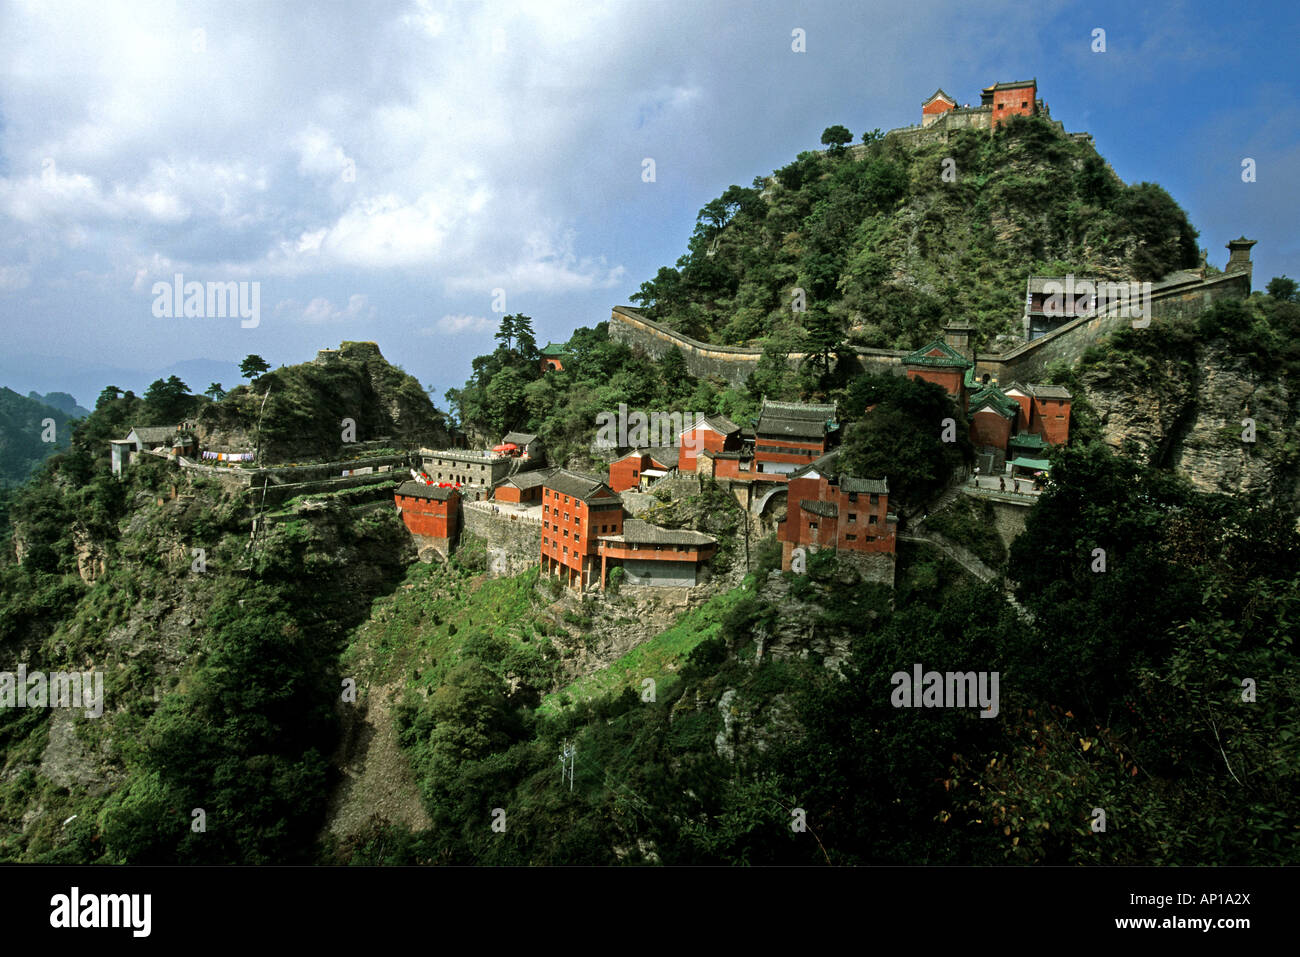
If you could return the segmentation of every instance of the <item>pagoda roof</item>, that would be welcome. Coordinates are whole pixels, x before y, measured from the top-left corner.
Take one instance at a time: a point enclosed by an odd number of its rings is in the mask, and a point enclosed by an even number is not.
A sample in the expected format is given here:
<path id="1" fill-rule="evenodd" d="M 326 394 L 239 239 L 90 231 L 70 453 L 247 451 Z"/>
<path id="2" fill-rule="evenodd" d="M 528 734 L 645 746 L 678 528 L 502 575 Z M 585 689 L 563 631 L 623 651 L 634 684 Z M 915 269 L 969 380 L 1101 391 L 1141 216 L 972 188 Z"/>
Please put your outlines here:
<path id="1" fill-rule="evenodd" d="M 972 365 L 971 361 L 958 352 L 941 339 L 937 339 L 903 357 L 903 364 L 910 366 L 944 367 L 953 368 L 965 368 Z"/>
<path id="2" fill-rule="evenodd" d="M 968 403 L 968 411 L 971 415 L 984 408 L 989 408 L 1006 418 L 1014 419 L 1020 412 L 1020 404 L 1005 394 L 997 386 L 989 385 L 973 395 Z"/>
<path id="3" fill-rule="evenodd" d="M 694 545 L 698 546 L 715 545 L 717 540 L 710 535 L 689 529 L 671 529 L 653 525 L 642 520 L 628 518 L 623 522 L 621 534 L 598 536 L 601 541 L 610 541 L 631 544 L 682 545 Z"/>

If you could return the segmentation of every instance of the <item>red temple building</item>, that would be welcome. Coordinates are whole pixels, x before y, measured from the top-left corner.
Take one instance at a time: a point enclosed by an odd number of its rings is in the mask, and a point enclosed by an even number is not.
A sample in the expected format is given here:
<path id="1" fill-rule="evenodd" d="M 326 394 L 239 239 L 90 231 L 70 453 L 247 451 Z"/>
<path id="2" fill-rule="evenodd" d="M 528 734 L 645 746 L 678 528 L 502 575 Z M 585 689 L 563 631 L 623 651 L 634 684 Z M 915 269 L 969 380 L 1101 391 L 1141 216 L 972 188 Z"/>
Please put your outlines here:
<path id="1" fill-rule="evenodd" d="M 929 127 L 943 114 L 957 106 L 957 101 L 940 89 L 939 89 L 922 103 L 922 127 Z"/>
<path id="2" fill-rule="evenodd" d="M 564 367 L 563 362 L 567 355 L 565 347 L 548 342 L 546 346 L 540 350 L 540 370 L 544 373 L 551 371 L 562 371 Z"/>
<path id="3" fill-rule="evenodd" d="M 706 450 L 716 452 L 739 450 L 741 428 L 723 415 L 702 415 L 678 435 L 678 455 L 677 466 L 680 471 L 693 472 L 696 468 L 696 461 L 700 453 Z"/>
<path id="4" fill-rule="evenodd" d="M 782 545 L 782 568 L 790 571 L 794 550 L 800 547 L 813 551 L 823 548 L 832 548 L 838 553 L 883 553 L 891 556 L 895 553 L 897 520 L 889 511 L 889 493 L 887 479 L 866 479 L 840 473 L 837 468 L 838 449 L 790 475 L 786 518 L 777 526 L 777 536 Z"/>
<path id="5" fill-rule="evenodd" d="M 963 324 L 951 324 L 945 328 L 945 338 L 935 340 L 905 356 L 902 360 L 908 377 L 934 383 L 945 389 L 949 395 L 958 398 L 962 397 L 967 370 L 973 369 L 973 363 L 965 353 L 969 345 L 970 327 Z"/>
<path id="6" fill-rule="evenodd" d="M 638 488 L 643 484 L 642 479 L 650 480 L 664 476 L 675 465 L 677 460 L 671 460 L 665 455 L 644 449 L 635 449 L 610 464 L 608 484 L 613 491 L 620 492 Z"/>
<path id="7" fill-rule="evenodd" d="M 492 497 L 495 501 L 519 505 L 541 503 L 543 486 L 546 480 L 555 470 L 550 468 L 517 473 L 502 480 L 493 488 Z"/>
<path id="8" fill-rule="evenodd" d="M 716 551 L 716 539 L 704 533 L 682 529 L 666 529 L 629 517 L 618 534 L 599 537 L 598 547 L 601 560 L 601 586 L 604 590 L 610 565 L 621 565 L 624 569 L 626 584 L 633 585 L 694 587 L 699 581 L 702 564 L 712 558 Z"/>
<path id="9" fill-rule="evenodd" d="M 456 489 L 427 485 L 409 480 L 395 490 L 396 505 L 408 530 L 420 546 L 433 546 L 444 558 L 450 554 L 459 530 L 459 518 L 460 494 Z"/>
<path id="10" fill-rule="evenodd" d="M 544 481 L 542 495 L 541 569 L 546 574 L 563 578 L 566 586 L 582 591 L 598 578 L 599 572 L 597 561 L 599 535 L 620 535 L 624 521 L 621 497 L 599 478 L 558 468 Z"/>
<path id="11" fill-rule="evenodd" d="M 982 89 L 980 106 L 961 105 L 941 88 L 922 102 L 921 128 L 939 133 L 960 129 L 995 130 L 1013 116 L 1043 116 L 1051 118 L 1044 101 L 1038 99 L 1036 79 L 1027 81 L 999 82 Z"/>
<path id="12" fill-rule="evenodd" d="M 755 472 L 788 476 L 799 468 L 812 462 L 827 452 L 832 434 L 839 428 L 835 422 L 836 405 L 829 405 L 771 402 L 764 399 L 762 411 L 756 428 L 753 463 Z"/>
<path id="13" fill-rule="evenodd" d="M 1030 81 L 1000 82 L 985 88 L 981 95 L 981 106 L 992 108 L 992 125 L 994 130 L 1012 116 L 1034 116 L 1038 111 L 1037 86 L 1036 79 Z"/>

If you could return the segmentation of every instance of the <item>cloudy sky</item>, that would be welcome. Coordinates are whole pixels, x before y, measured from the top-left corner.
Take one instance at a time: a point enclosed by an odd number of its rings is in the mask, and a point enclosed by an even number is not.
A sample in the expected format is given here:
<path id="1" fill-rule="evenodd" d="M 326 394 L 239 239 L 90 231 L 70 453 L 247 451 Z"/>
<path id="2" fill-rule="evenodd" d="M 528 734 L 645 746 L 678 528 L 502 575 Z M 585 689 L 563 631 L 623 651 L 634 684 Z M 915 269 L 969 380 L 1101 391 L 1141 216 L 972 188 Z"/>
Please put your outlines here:
<path id="1" fill-rule="evenodd" d="M 193 3 L 9 2 L 0 11 L 0 386 L 70 391 L 87 407 L 106 382 L 141 389 L 162 370 L 180 370 L 196 391 L 214 377 L 235 385 L 234 362 L 255 351 L 275 365 L 302 361 L 344 339 L 371 339 L 440 398 L 492 344 L 494 290 L 504 290 L 505 310 L 532 315 L 541 343 L 603 320 L 661 266 L 681 255 L 699 208 L 733 182 L 746 185 L 816 145 L 824 127 L 841 122 L 855 133 L 919 122 L 920 101 L 938 87 L 969 103 L 991 82 L 1035 77 L 1053 115 L 1071 131 L 1086 130 L 1125 181 L 1159 181 L 1188 210 L 1213 263 L 1223 265 L 1228 238 L 1255 237 L 1256 285 L 1279 273 L 1300 276 L 1300 106 L 1295 41 L 1300 15 L 1291 3 L 929 2 L 547 2 Z M 258 283 L 260 319 L 158 317 L 153 286 L 184 281 Z M 1256 182 L 1241 182 L 1244 158 L 1255 160 Z M 804 53 L 792 50 L 794 30 L 804 31 Z M 1104 30 L 1105 52 L 1093 52 L 1096 29 Z"/>

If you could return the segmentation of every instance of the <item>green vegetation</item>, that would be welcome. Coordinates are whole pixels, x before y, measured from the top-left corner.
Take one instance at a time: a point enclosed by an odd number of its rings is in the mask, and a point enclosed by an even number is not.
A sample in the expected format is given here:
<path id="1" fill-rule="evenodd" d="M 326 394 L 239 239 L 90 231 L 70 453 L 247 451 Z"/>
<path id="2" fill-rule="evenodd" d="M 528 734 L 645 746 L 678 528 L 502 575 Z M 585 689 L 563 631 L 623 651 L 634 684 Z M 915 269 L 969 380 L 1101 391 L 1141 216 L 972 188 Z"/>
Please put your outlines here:
<path id="1" fill-rule="evenodd" d="M 0 488 L 23 483 L 50 454 L 69 445 L 71 431 L 70 413 L 33 398 L 25 397 L 7 388 L 0 388 Z M 53 420 L 52 430 L 46 420 Z"/>
<path id="2" fill-rule="evenodd" d="M 492 657 L 460 662 L 427 698 L 405 731 L 434 828 L 416 835 L 381 829 L 373 837 L 401 850 L 385 859 L 473 863 L 995 863 L 1295 863 L 1289 823 L 1297 812 L 1296 667 L 1287 628 L 1300 600 L 1300 544 L 1290 526 L 1252 503 L 1195 493 L 1184 484 L 1095 447 L 1062 453 L 1051 490 L 1012 551 L 1022 600 L 1036 621 L 1020 620 L 997 590 L 955 575 L 948 562 L 902 569 L 894 606 L 875 588 L 844 588 L 833 556 L 821 552 L 783 602 L 748 582 L 678 621 L 673 628 L 601 670 L 547 696 L 538 712 L 514 706 Z M 1002 675 L 999 719 L 983 721 L 973 709 L 911 711 L 891 706 L 891 675 L 916 663 L 933 670 L 996 670 Z M 826 668 L 822 655 L 757 654 L 758 644 L 793 629 L 837 650 L 838 668 Z M 557 777 L 557 756 L 564 741 L 577 747 L 573 791 Z M 1098 841 L 1089 824 L 1098 805 L 1121 840 Z M 1092 543 L 1109 549 L 1105 574 L 1090 569 Z M 1260 697 L 1244 703 L 1240 677 L 1256 675 Z M 507 831 L 491 831 L 493 807 L 506 810 Z M 808 832 L 789 827 L 795 807 L 807 812 Z M 656 677 L 657 701 L 643 701 L 644 677 Z"/>
<path id="3" fill-rule="evenodd" d="M 823 351 L 827 344 L 914 349 L 936 335 L 944 319 L 958 314 L 977 326 L 979 342 L 989 342 L 1019 315 L 1026 272 L 1062 272 L 1118 278 L 1154 279 L 1197 262 L 1196 235 L 1179 206 L 1158 185 L 1120 183 L 1090 144 L 1073 140 L 1040 118 L 1015 118 L 996 132 L 956 131 L 948 141 L 911 147 L 868 133 L 861 148 L 845 149 L 847 129 L 831 126 L 823 136 L 828 152 L 807 151 L 750 190 L 734 186 L 701 210 L 695 233 L 675 267 L 664 267 L 631 298 L 655 319 L 696 338 L 725 344 L 768 343 L 784 351 Z M 792 308 L 797 289 L 807 296 L 807 313 Z"/>
<path id="4" fill-rule="evenodd" d="M 750 575 L 740 587 L 713 597 L 703 605 L 681 616 L 673 626 L 646 642 L 637 646 L 601 670 L 577 680 L 543 698 L 541 708 L 542 713 L 558 713 L 563 703 L 587 702 L 604 697 L 617 697 L 625 688 L 640 693 L 644 679 L 653 679 L 657 694 L 670 692 L 680 679 L 677 673 L 696 647 L 719 636 L 726 617 L 754 591 L 755 579 Z"/>
<path id="5" fill-rule="evenodd" d="M 892 504 L 917 506 L 946 486 L 953 470 L 974 460 L 964 411 L 958 410 L 943 388 L 932 383 L 900 376 L 866 373 L 854 378 L 844 401 L 844 417 L 855 421 L 845 438 L 840 465 L 849 474 L 863 477 L 888 478 Z"/>
<path id="6" fill-rule="evenodd" d="M 944 509 L 929 516 L 926 520 L 926 527 L 936 531 L 947 539 L 965 548 L 991 568 L 1000 568 L 1006 561 L 1007 549 L 996 529 L 996 519 L 992 505 L 988 501 L 978 500 L 964 494 L 958 496 Z"/>

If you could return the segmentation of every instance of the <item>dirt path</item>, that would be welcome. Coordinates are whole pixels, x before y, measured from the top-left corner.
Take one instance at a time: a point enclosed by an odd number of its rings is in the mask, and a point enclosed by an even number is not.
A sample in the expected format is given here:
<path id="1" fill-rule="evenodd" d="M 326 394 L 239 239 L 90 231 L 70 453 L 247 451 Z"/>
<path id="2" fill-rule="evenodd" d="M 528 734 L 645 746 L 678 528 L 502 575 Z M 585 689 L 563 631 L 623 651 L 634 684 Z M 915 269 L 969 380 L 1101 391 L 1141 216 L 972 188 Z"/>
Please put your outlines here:
<path id="1" fill-rule="evenodd" d="M 430 828 L 431 822 L 424 808 L 406 757 L 398 744 L 396 724 L 396 703 L 402 684 L 398 681 L 387 685 L 371 687 L 358 696 L 357 712 L 344 722 L 343 741 L 334 759 L 345 777 L 331 797 L 325 829 L 341 840 L 362 830 L 374 814 L 415 831 Z"/>

